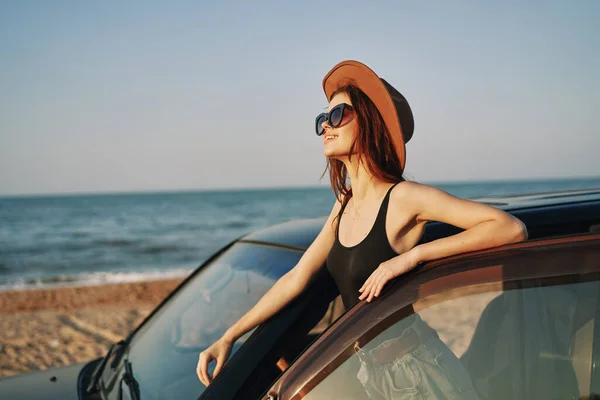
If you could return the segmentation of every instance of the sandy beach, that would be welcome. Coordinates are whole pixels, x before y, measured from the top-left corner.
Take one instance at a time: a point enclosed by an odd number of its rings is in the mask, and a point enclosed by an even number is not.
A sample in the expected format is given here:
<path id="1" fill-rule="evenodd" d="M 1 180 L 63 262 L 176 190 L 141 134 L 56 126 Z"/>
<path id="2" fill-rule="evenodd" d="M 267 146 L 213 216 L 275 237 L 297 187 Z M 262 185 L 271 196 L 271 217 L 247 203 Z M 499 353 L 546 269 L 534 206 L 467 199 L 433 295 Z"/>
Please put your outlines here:
<path id="1" fill-rule="evenodd" d="M 41 370 L 86 361 L 102 355 L 107 351 L 110 344 L 123 338 L 133 329 L 180 283 L 182 279 L 152 281 L 95 286 L 65 287 L 61 288 L 15 290 L 0 292 L 0 378 L 35 370 Z"/>
<path id="2" fill-rule="evenodd" d="M 62 366 L 89 360 L 105 354 L 111 344 L 123 338 L 132 330 L 181 282 L 183 278 L 118 284 L 40 289 L 15 290 L 0 292 L 0 378 L 30 371 Z M 457 355 L 463 354 L 467 347 L 483 308 L 499 293 L 487 287 L 490 292 L 479 293 L 476 289 L 471 295 L 447 302 L 454 297 L 451 291 L 422 300 L 419 304 L 421 317 L 432 326 Z M 462 295 L 469 294 L 462 290 Z"/>

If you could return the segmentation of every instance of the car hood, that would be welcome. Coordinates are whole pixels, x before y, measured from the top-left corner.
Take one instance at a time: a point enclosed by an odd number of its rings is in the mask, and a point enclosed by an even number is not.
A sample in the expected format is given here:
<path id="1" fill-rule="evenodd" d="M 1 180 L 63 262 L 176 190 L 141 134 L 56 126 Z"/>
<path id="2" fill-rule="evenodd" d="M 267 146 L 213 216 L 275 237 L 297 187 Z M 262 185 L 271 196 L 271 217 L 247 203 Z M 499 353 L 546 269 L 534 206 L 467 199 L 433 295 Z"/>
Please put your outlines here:
<path id="1" fill-rule="evenodd" d="M 78 400 L 77 384 L 79 373 L 85 364 L 85 362 L 64 367 L 25 373 L 18 375 L 0 379 L 0 399 L 39 400 L 61 399 L 66 400 Z"/>

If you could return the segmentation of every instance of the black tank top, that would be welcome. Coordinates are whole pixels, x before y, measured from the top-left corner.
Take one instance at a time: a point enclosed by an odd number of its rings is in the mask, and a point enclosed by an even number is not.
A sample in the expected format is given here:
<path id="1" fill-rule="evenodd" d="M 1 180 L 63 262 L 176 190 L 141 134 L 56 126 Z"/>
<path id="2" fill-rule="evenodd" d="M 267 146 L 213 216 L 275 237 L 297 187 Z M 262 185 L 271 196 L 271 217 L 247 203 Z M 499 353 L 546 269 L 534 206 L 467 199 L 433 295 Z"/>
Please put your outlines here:
<path id="1" fill-rule="evenodd" d="M 390 193 L 396 183 L 388 191 L 383 200 L 373 226 L 365 238 L 357 245 L 350 247 L 343 246 L 339 240 L 339 226 L 342 220 L 340 216 L 335 234 L 335 240 L 327 259 L 327 267 L 340 292 L 346 310 L 356 304 L 361 293 L 358 291 L 374 270 L 382 263 L 398 255 L 391 246 L 388 240 L 385 225 Z M 343 208 L 340 215 L 344 212 Z"/>

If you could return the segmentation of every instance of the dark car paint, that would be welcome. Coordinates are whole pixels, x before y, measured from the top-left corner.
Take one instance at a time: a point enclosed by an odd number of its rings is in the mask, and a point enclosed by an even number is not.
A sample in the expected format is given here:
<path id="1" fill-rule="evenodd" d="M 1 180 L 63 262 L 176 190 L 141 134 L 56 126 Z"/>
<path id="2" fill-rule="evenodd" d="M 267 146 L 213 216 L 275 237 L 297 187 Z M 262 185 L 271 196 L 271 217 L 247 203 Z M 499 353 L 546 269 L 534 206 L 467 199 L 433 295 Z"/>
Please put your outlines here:
<path id="1" fill-rule="evenodd" d="M 585 193 L 577 192 L 554 193 L 545 195 L 533 196 L 493 197 L 481 199 L 485 203 L 494 204 L 521 219 L 528 228 L 530 239 L 549 236 L 570 234 L 589 231 L 591 225 L 600 223 L 600 191 L 586 191 Z M 87 379 L 93 368 L 89 368 L 90 362 L 26 373 L 17 376 L 0 379 L 0 399 L 32 399 L 77 398 L 77 382 Z M 181 288 L 188 282 L 194 279 L 196 275 L 202 268 L 229 248 L 236 241 L 256 242 L 294 248 L 301 250 L 306 249 L 318 234 L 327 218 L 317 218 L 292 221 L 254 231 L 233 241 L 218 251 L 179 284 L 142 322 L 132 333 L 140 329 L 147 320 Z M 435 222 L 428 224 L 423 237 L 423 243 L 461 231 L 444 223 Z M 222 398 L 220 390 L 206 390 L 202 398 Z M 259 343 L 261 329 L 257 329 L 253 343 Z M 226 377 L 228 368 L 224 368 L 220 376 Z M 211 386 L 217 389 L 218 378 Z M 56 381 L 49 381 L 52 376 L 56 376 Z M 233 356 L 229 363 L 230 368 L 234 361 Z M 291 318 L 282 314 L 281 319 Z M 235 387 L 230 381 L 227 386 Z M 240 379 L 232 377 L 240 384 Z M 302 304 L 301 298 L 296 304 Z M 243 351 L 238 357 L 242 359 Z"/>
<path id="2" fill-rule="evenodd" d="M 0 382 L 0 399 L 5 400 L 46 400 L 51 399 L 74 400 L 79 399 L 77 390 L 79 373 L 87 363 L 81 363 L 59 368 L 54 368 L 43 371 L 36 371 L 14 376 L 3 378 Z"/>
<path id="3" fill-rule="evenodd" d="M 592 200 L 597 200 L 600 196 L 600 188 L 593 188 L 595 189 L 574 190 L 558 192 L 542 192 L 527 194 L 504 195 L 484 197 L 477 197 L 474 200 L 489 204 L 498 204 L 499 208 L 507 210 L 518 208 L 521 206 L 525 206 L 529 208 L 552 204 L 556 204 L 557 200 L 564 203 L 573 203 Z"/>
<path id="4" fill-rule="evenodd" d="M 241 240 L 252 242 L 271 243 L 299 249 L 307 249 L 320 231 L 327 219 L 323 217 L 309 219 L 295 220 L 268 227 L 254 231 L 242 237 Z"/>

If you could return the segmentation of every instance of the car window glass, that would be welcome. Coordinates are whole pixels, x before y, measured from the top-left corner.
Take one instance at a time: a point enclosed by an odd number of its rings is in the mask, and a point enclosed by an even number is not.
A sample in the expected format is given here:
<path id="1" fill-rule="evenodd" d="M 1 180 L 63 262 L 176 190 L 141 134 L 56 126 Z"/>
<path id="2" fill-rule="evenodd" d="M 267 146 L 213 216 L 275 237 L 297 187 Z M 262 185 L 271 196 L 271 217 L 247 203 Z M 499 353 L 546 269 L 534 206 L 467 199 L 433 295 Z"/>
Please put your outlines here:
<path id="1" fill-rule="evenodd" d="M 598 315 L 600 259 L 596 251 L 592 257 L 566 255 L 554 258 L 551 267 L 574 272 L 566 275 L 518 279 L 468 285 L 426 296 L 410 306 L 393 313 L 379 324 L 385 329 L 363 333 L 367 340 L 354 342 L 353 349 L 339 348 L 341 362 L 331 364 L 317 375 L 316 383 L 306 385 L 297 398 L 312 400 L 334 398 L 357 399 L 434 398 L 480 399 L 508 399 L 593 398 L 593 348 L 598 345 L 593 338 L 600 337 Z M 528 268 L 527 262 L 510 268 Z M 462 279 L 459 272 L 455 279 Z"/>
<path id="2" fill-rule="evenodd" d="M 304 319 L 299 319 L 286 334 L 287 338 L 277 346 L 272 348 L 271 352 L 280 355 L 275 364 L 280 371 L 284 372 L 298 355 L 314 340 L 319 336 L 341 316 L 345 311 L 340 294 L 330 302 L 326 306 L 325 314 L 312 304 L 310 309 L 305 310 L 304 315 Z M 316 323 L 313 323 L 314 319 L 310 314 L 315 313 L 322 317 Z M 300 332 L 300 325 L 304 325 Z M 308 332 L 303 332 L 308 329 Z"/>
<path id="3" fill-rule="evenodd" d="M 306 294 L 310 299 L 299 315 L 287 329 L 277 335 L 278 339 L 274 342 L 268 351 L 256 366 L 241 388 L 236 393 L 233 400 L 239 400 L 251 398 L 259 398 L 283 372 L 285 372 L 298 356 L 345 312 L 340 295 L 332 280 L 329 285 L 316 285 L 310 288 Z M 252 344 L 248 344 L 249 348 L 243 349 L 252 351 Z M 323 280 L 331 279 L 327 273 Z"/>
<path id="4" fill-rule="evenodd" d="M 258 244 L 236 243 L 204 268 L 163 306 L 152 317 L 136 334 L 129 350 L 129 359 L 132 363 L 142 393 L 147 393 L 149 398 L 196 398 L 205 390 L 195 373 L 199 353 L 215 341 L 236 321 L 252 307 L 284 273 L 291 269 L 300 259 L 303 252 Z M 232 356 L 250 335 L 253 330 L 237 341 L 232 351 Z M 215 368 L 212 363 L 210 373 Z"/>

